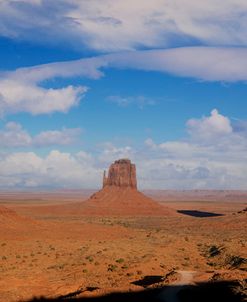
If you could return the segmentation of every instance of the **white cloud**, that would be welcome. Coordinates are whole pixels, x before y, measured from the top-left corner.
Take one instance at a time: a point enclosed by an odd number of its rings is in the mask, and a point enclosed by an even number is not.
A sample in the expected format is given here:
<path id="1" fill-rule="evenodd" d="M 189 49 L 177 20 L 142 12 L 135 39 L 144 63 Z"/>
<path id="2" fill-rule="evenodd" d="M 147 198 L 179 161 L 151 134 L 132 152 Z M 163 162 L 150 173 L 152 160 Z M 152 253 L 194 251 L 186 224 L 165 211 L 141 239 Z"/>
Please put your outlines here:
<path id="1" fill-rule="evenodd" d="M 150 138 L 145 141 L 146 145 L 149 149 L 148 156 L 142 165 L 142 176 L 145 186 L 151 188 L 182 188 L 186 189 L 197 188 L 237 188 L 246 189 L 247 161 L 246 149 L 247 147 L 247 138 L 244 132 L 234 128 L 230 120 L 214 109 L 209 117 L 203 117 L 199 119 L 190 119 L 187 123 L 187 129 L 189 136 L 185 139 L 177 141 L 168 141 L 157 144 Z"/>
<path id="2" fill-rule="evenodd" d="M 44 131 L 33 137 L 33 145 L 36 146 L 43 146 L 62 145 L 70 145 L 76 142 L 78 142 L 80 134 L 82 132 L 80 128 L 75 128 L 69 129 L 65 128 L 61 130 L 52 130 Z"/>
<path id="3" fill-rule="evenodd" d="M 135 152 L 135 150 L 130 146 L 117 147 L 113 144 L 111 142 L 102 143 L 100 147 L 102 151 L 100 153 L 97 158 L 101 163 L 105 163 L 106 164 L 114 161 L 118 158 L 131 158 Z"/>
<path id="4" fill-rule="evenodd" d="M 17 152 L 9 154 L 0 154 L 0 181 L 1 187 L 49 187 L 86 188 L 101 187 L 102 173 L 113 161 L 119 158 L 130 158 L 137 166 L 139 188 L 166 189 L 246 189 L 247 173 L 247 137 L 245 132 L 234 128 L 231 121 L 214 109 L 209 116 L 192 120 L 197 122 L 195 127 L 187 124 L 189 137 L 175 141 L 167 141 L 157 144 L 150 138 L 146 140 L 145 147 L 138 149 L 130 145 L 117 146 L 109 142 L 99 145 L 95 153 L 89 153 L 82 150 L 75 154 L 62 152 L 54 150 L 44 157 L 32 152 Z M 10 124 L 8 128 L 21 130 L 18 125 Z"/>
<path id="5" fill-rule="evenodd" d="M 177 76 L 194 78 L 199 80 L 214 81 L 223 81 L 228 82 L 243 81 L 247 81 L 247 48 L 228 48 L 206 47 L 183 47 L 181 48 L 131 52 L 106 56 L 109 62 L 108 66 L 122 69 L 127 68 L 149 71 L 155 71 L 169 73 Z"/>
<path id="6" fill-rule="evenodd" d="M 5 126 L 3 130 L 0 130 L 0 146 L 9 148 L 14 147 L 44 147 L 58 145 L 62 146 L 63 145 L 70 145 L 74 143 L 79 141 L 79 137 L 82 131 L 80 128 L 64 128 L 61 130 L 50 130 L 41 132 L 35 136 L 31 136 L 26 130 L 24 130 L 20 124 L 13 122 L 8 122 Z"/>
<path id="7" fill-rule="evenodd" d="M 0 178 L 1 187 L 20 187 L 24 188 L 31 187 L 59 187 L 76 188 L 85 187 L 90 188 L 94 187 L 102 173 L 92 166 L 92 162 L 88 163 L 87 159 L 82 160 L 80 153 L 78 160 L 77 155 L 72 156 L 70 153 L 62 153 L 56 150 L 52 150 L 46 157 L 41 157 L 32 152 L 22 153 L 13 153 L 4 157 L 0 158 L 0 169 L 1 173 Z"/>
<path id="8" fill-rule="evenodd" d="M 0 146 L 3 147 L 19 147 L 28 146 L 30 145 L 32 140 L 29 134 L 24 130 L 23 130 L 21 125 L 14 122 L 10 122 L 5 125 L 5 129 L 4 130 L 0 130 Z"/>
<path id="9" fill-rule="evenodd" d="M 29 112 L 34 115 L 51 113 L 56 111 L 65 113 L 72 107 L 78 104 L 80 99 L 86 91 L 88 89 L 85 87 L 76 87 L 70 86 L 58 89 L 48 88 L 43 88 L 31 83 L 25 82 L 24 83 L 20 76 L 19 80 L 6 79 L 0 80 L 0 115 L 8 113 Z"/>
<path id="10" fill-rule="evenodd" d="M 129 52 L 123 53 L 104 55 L 87 59 L 82 59 L 69 62 L 53 63 L 18 69 L 12 72 L 5 72 L 0 74 L 0 114 L 15 113 L 24 111 L 33 114 L 42 114 L 56 112 L 66 112 L 72 107 L 78 104 L 80 100 L 88 88 L 80 86 L 76 87 L 71 85 L 66 87 L 54 89 L 41 87 L 41 83 L 56 77 L 65 78 L 72 78 L 78 76 L 82 76 L 97 79 L 104 75 L 102 69 L 108 68 L 125 69 L 137 69 L 141 70 L 162 72 L 184 77 L 191 77 L 199 80 L 232 82 L 241 81 L 247 81 L 247 49 L 235 48 L 220 48 L 191 47 L 187 48 L 182 48 L 161 50 Z M 142 97 L 137 97 L 136 103 L 141 106 L 151 101 Z M 120 100 L 118 96 L 119 101 L 122 105 L 134 101 L 133 98 L 125 98 Z"/>
<path id="11" fill-rule="evenodd" d="M 182 46 L 192 40 L 205 45 L 247 45 L 246 22 L 247 5 L 245 0 L 208 0 L 202 1 L 188 0 L 127 0 L 123 1 L 117 0 L 68 0 L 58 1 L 36 0 L 0 0 L 0 34 L 11 38 L 29 40 L 41 43 L 40 36 L 44 38 L 43 44 L 66 43 L 67 47 L 81 48 L 82 46 L 101 51 L 114 51 L 136 49 L 141 47 L 156 48 L 178 45 Z"/>
<path id="12" fill-rule="evenodd" d="M 187 124 L 188 130 L 192 137 L 206 140 L 215 138 L 217 139 L 220 137 L 231 134 L 233 131 L 230 120 L 226 117 L 218 113 L 219 112 L 215 109 L 211 111 L 211 116 L 202 118 L 203 119 L 192 119 L 188 120 Z"/>

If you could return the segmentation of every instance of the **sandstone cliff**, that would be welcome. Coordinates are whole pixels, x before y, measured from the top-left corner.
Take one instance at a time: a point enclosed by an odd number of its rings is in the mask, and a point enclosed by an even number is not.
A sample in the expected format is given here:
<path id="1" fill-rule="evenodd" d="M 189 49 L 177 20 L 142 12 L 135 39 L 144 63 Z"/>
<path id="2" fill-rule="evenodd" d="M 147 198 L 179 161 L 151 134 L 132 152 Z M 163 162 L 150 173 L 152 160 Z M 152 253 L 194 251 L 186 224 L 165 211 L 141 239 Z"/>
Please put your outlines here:
<path id="1" fill-rule="evenodd" d="M 108 176 L 106 176 L 106 172 L 104 170 L 103 181 L 103 188 L 106 186 L 128 187 L 130 187 L 134 189 L 137 189 L 136 170 L 135 164 L 132 164 L 130 160 L 128 159 L 121 159 L 116 161 L 112 164 L 111 165 L 109 169 Z"/>

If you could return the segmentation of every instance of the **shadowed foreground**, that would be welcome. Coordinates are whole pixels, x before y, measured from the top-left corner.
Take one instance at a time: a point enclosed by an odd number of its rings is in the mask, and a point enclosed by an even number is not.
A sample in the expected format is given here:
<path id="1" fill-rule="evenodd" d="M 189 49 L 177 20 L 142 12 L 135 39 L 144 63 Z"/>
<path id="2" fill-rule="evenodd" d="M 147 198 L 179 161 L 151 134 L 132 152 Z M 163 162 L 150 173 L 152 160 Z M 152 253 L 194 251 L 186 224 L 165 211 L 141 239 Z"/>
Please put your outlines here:
<path id="1" fill-rule="evenodd" d="M 93 288 L 89 288 L 72 293 L 52 299 L 41 297 L 30 300 L 27 302 L 48 302 L 63 301 L 67 300 L 77 302 L 83 301 L 96 302 L 124 302 L 128 301 L 133 302 L 140 302 L 149 301 L 154 302 L 158 301 L 175 302 L 215 302 L 223 301 L 226 302 L 240 302 L 247 301 L 246 288 L 246 280 L 242 282 L 235 281 L 227 282 L 227 281 L 203 283 L 198 283 L 195 285 L 171 286 L 167 286 L 159 288 L 144 290 L 137 292 L 125 292 L 113 293 L 102 296 L 94 297 L 76 298 L 76 296 L 80 295 L 87 291 L 93 291 Z"/>

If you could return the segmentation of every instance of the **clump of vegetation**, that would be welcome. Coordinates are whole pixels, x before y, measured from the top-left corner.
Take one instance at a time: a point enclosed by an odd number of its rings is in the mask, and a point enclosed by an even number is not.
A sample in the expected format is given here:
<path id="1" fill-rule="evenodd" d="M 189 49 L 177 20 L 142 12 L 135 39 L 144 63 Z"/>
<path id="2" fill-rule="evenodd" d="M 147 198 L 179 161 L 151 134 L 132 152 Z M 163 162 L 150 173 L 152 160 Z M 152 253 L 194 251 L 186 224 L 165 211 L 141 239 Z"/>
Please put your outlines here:
<path id="1" fill-rule="evenodd" d="M 108 269 L 107 270 L 112 272 L 115 271 L 116 271 L 117 267 L 117 266 L 113 264 L 109 264 L 108 267 Z"/>
<path id="2" fill-rule="evenodd" d="M 247 259 L 242 257 L 230 255 L 226 257 L 226 265 L 230 265 L 233 268 L 237 268 L 241 266 L 243 264 L 247 264 Z"/>
<path id="3" fill-rule="evenodd" d="M 217 245 L 213 245 L 209 247 L 208 252 L 208 257 L 214 257 L 220 254 L 221 252 L 221 250 L 222 248 L 215 246 Z"/>
<path id="4" fill-rule="evenodd" d="M 124 259 L 122 258 L 120 258 L 115 261 L 120 264 L 124 262 Z"/>
<path id="5" fill-rule="evenodd" d="M 52 251 L 56 250 L 54 249 L 56 248 L 51 245 L 49 245 L 49 249 Z"/>
<path id="6" fill-rule="evenodd" d="M 133 273 L 132 272 L 129 272 L 125 275 L 129 277 L 133 276 Z"/>
<path id="7" fill-rule="evenodd" d="M 93 257 L 89 255 L 90 256 L 87 256 L 84 258 L 90 262 L 93 262 L 94 261 Z"/>
<path id="8" fill-rule="evenodd" d="M 62 263 L 63 264 L 58 264 L 47 267 L 47 269 L 60 269 L 60 270 L 64 268 L 66 264 Z"/>
<path id="9" fill-rule="evenodd" d="M 2 260 L 7 260 L 7 257 L 6 256 L 2 256 Z"/>

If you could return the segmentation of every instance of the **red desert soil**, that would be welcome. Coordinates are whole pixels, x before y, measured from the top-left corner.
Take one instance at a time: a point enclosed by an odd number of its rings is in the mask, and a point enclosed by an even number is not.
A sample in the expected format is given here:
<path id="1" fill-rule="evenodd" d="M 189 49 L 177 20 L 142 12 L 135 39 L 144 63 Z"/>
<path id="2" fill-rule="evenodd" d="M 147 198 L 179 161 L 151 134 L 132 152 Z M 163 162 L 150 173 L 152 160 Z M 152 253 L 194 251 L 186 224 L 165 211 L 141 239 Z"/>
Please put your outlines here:
<path id="1" fill-rule="evenodd" d="M 162 205 L 153 200 L 142 193 L 134 189 L 128 187 L 124 188 L 112 186 L 107 186 L 98 192 L 93 194 L 89 199 L 81 204 L 80 209 L 82 214 L 87 215 L 109 215 L 107 216 L 116 215 L 126 216 L 130 215 L 139 216 L 148 215 L 152 216 L 171 215 L 171 213 L 175 214 L 173 210 Z"/>
<path id="2" fill-rule="evenodd" d="M 31 224 L 35 222 L 30 219 L 30 218 L 23 217 L 19 215 L 13 210 L 7 207 L 3 206 L 0 205 L 0 226 L 2 231 L 2 233 L 5 228 L 8 229 L 12 227 L 14 228 L 19 227 L 25 226 L 25 224 L 29 223 Z"/>
<path id="3" fill-rule="evenodd" d="M 175 206 L 168 215 L 153 216 L 121 215 L 98 216 L 86 215 L 73 211 L 69 211 L 70 206 L 82 208 L 82 199 L 74 196 L 70 191 L 71 197 L 68 202 L 68 195 L 62 196 L 58 194 L 59 198 L 53 193 L 40 194 L 41 201 L 31 202 L 29 194 L 19 193 L 5 201 L 2 200 L 1 213 L 0 252 L 0 301 L 6 302 L 11 301 L 26 300 L 36 296 L 44 295 L 50 297 L 54 297 L 76 291 L 78 288 L 99 287 L 93 293 L 85 292 L 81 295 L 97 295 L 120 290 L 138 290 L 143 288 L 131 282 L 153 275 L 164 276 L 174 271 L 196 271 L 193 281 L 243 279 L 247 277 L 246 265 L 232 266 L 231 259 L 235 257 L 246 258 L 246 233 L 247 225 L 246 212 L 238 213 L 246 207 L 246 203 L 232 201 L 228 207 L 222 202 L 170 202 L 169 207 Z M 203 205 L 203 210 L 212 210 L 214 206 L 220 214 L 224 212 L 224 216 L 205 218 L 198 218 L 176 213 L 175 209 L 200 209 Z M 179 282 L 179 274 L 174 274 L 174 278 L 167 278 L 163 284 Z M 214 245 L 219 249 L 219 254 L 210 258 L 210 250 Z M 56 210 L 48 211 L 53 207 L 58 210 L 61 206 L 60 215 Z M 25 224 L 21 222 L 24 216 L 26 216 Z M 9 211 L 10 208 L 16 212 Z"/>

